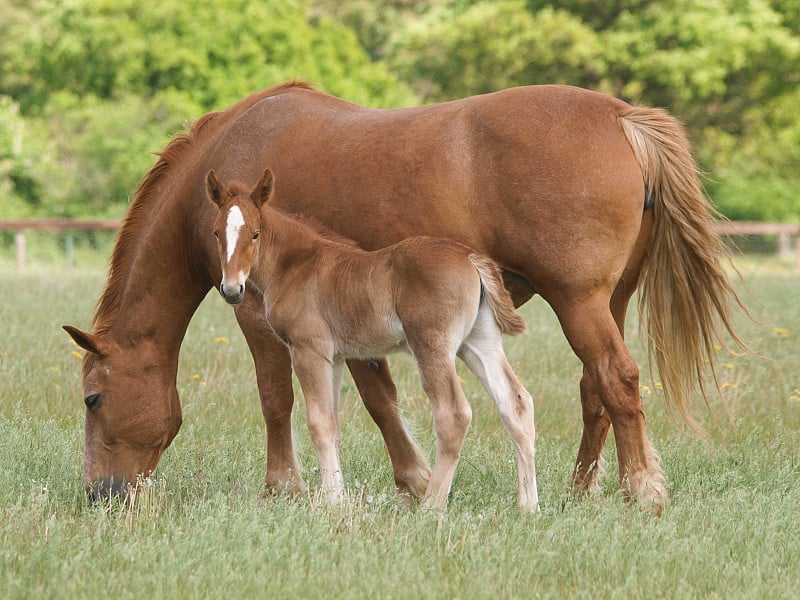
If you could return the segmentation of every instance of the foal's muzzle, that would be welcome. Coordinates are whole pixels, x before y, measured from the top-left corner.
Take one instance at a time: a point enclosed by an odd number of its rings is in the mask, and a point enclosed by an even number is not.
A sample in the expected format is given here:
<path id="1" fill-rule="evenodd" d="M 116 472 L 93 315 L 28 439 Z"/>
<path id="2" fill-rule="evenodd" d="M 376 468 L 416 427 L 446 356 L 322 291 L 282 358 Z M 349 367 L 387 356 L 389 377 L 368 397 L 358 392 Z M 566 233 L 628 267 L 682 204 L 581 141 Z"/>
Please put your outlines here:
<path id="1" fill-rule="evenodd" d="M 223 281 L 220 286 L 220 292 L 224 299 L 230 304 L 237 304 L 241 302 L 243 298 L 245 288 L 243 284 L 226 285 Z"/>

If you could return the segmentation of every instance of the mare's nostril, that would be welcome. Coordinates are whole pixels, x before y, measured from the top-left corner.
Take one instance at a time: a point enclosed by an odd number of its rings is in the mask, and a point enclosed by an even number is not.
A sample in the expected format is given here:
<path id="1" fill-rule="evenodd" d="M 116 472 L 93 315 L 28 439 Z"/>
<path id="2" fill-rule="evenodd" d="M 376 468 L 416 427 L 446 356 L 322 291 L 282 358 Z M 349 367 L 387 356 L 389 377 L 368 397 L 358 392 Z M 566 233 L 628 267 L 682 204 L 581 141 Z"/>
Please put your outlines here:
<path id="1" fill-rule="evenodd" d="M 244 286 L 245 285 L 241 284 L 239 286 L 239 294 L 240 296 L 244 294 Z"/>

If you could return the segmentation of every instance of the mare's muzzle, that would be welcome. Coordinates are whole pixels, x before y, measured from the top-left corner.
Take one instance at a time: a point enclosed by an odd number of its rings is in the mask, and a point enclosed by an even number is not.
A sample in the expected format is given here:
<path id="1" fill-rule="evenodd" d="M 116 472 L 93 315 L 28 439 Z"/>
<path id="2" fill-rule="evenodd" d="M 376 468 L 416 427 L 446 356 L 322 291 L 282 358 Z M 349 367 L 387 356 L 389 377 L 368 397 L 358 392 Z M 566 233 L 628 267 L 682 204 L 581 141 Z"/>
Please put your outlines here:
<path id="1" fill-rule="evenodd" d="M 116 498 L 125 500 L 129 493 L 130 487 L 124 478 L 116 478 L 106 477 L 92 483 L 90 487 L 87 491 L 87 496 L 88 500 L 91 505 L 110 502 L 109 501 Z"/>

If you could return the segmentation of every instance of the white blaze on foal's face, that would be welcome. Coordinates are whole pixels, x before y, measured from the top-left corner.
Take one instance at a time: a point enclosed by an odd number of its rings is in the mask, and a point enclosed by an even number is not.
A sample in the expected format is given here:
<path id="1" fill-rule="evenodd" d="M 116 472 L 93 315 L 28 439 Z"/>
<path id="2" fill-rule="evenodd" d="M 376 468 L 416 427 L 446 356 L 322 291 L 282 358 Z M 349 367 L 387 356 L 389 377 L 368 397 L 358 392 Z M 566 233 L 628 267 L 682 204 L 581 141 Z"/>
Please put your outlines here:
<path id="1" fill-rule="evenodd" d="M 227 261 L 229 264 L 235 250 L 241 229 L 244 224 L 244 219 L 241 210 L 238 206 L 235 205 L 230 208 L 227 216 L 226 227 Z"/>
<path id="2" fill-rule="evenodd" d="M 260 223 L 258 209 L 246 203 L 235 202 L 222 208 L 217 223 L 217 235 L 219 242 L 219 254 L 222 270 L 222 279 L 220 290 L 222 294 L 228 302 L 233 304 L 241 301 L 245 290 L 246 281 L 251 269 L 256 249 Z"/>

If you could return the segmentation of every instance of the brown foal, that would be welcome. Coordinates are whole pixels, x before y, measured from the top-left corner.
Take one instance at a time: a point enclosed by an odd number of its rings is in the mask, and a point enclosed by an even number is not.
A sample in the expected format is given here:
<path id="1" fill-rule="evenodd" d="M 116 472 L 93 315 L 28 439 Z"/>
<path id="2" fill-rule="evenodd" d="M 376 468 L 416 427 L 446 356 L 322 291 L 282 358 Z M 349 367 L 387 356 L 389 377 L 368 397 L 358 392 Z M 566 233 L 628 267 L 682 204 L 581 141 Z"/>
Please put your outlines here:
<path id="1" fill-rule="evenodd" d="M 214 225 L 222 273 L 220 292 L 231 305 L 241 303 L 248 278 L 262 293 L 268 322 L 287 346 L 305 397 L 308 425 L 323 476 L 323 490 L 331 501 L 339 501 L 345 492 L 338 452 L 338 398 L 345 359 L 381 357 L 403 349 L 411 353 L 417 364 L 424 389 L 432 404 L 437 441 L 437 454 L 422 506 L 445 507 L 465 435 L 471 421 L 471 408 L 461 388 L 454 364 L 457 355 L 479 379 L 496 405 L 517 451 L 519 503 L 524 510 L 539 510 L 534 458 L 535 427 L 532 398 L 512 371 L 502 346 L 502 334 L 524 333 L 526 325 L 515 309 L 495 263 L 460 242 L 418 235 L 372 253 L 320 234 L 317 230 L 269 205 L 274 179 L 268 168 L 252 190 L 237 181 L 223 186 L 212 169 L 207 176 L 207 195 L 220 209 Z"/>

